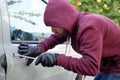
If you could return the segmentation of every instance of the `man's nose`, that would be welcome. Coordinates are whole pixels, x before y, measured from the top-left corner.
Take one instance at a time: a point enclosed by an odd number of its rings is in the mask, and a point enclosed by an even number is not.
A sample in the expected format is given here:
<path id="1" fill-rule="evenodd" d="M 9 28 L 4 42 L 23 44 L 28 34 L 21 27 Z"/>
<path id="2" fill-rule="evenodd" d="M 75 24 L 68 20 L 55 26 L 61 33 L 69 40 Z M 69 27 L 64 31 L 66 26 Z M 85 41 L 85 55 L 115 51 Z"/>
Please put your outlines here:
<path id="1" fill-rule="evenodd" d="M 53 31 L 51 32 L 55 32 L 55 29 L 54 28 L 50 29 Z"/>

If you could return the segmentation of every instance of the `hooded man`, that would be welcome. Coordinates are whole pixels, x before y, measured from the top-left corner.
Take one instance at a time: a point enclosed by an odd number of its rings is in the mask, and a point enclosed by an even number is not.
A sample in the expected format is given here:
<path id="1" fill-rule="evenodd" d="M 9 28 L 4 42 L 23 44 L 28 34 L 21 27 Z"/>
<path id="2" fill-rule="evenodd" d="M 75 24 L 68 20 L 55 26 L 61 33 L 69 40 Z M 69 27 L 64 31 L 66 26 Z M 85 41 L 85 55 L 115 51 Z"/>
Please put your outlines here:
<path id="1" fill-rule="evenodd" d="M 102 73 L 100 79 L 95 78 L 97 79 L 95 80 L 113 80 L 115 79 L 120 80 L 120 30 L 119 28 L 113 21 L 108 18 L 104 16 L 92 13 L 86 12 L 79 12 L 74 6 L 70 4 L 68 0 L 50 0 L 47 5 L 44 15 L 44 21 L 46 25 L 47 26 L 51 27 L 51 29 L 53 33 L 52 35 L 41 42 L 36 46 L 30 46 L 24 43 L 20 44 L 18 53 L 19 52 L 21 55 L 25 55 L 33 57 L 38 57 L 35 63 L 37 66 L 40 62 L 44 67 L 61 66 L 70 71 L 72 71 L 78 74 L 83 75 L 95 76 L 98 72 L 99 71 Z M 67 56 L 63 54 L 55 53 L 42 53 L 54 47 L 58 44 L 61 44 L 68 40 L 66 39 L 68 38 L 72 39 L 71 40 L 71 45 L 72 47 L 77 53 L 82 55 L 82 57 L 80 58 L 74 58 L 71 56 Z M 33 60 L 29 59 L 27 65 L 31 64 Z"/>

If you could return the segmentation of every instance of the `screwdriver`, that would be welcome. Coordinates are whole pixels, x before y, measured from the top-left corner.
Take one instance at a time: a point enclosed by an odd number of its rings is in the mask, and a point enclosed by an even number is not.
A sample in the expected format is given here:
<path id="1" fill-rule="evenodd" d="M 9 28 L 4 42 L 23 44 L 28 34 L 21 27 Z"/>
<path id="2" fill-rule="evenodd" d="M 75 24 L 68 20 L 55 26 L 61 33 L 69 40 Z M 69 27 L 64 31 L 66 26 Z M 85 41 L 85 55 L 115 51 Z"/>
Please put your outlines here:
<path id="1" fill-rule="evenodd" d="M 37 58 L 26 56 L 22 55 L 14 53 L 13 52 L 13 57 L 20 57 L 29 59 L 33 59 L 33 60 Z"/>

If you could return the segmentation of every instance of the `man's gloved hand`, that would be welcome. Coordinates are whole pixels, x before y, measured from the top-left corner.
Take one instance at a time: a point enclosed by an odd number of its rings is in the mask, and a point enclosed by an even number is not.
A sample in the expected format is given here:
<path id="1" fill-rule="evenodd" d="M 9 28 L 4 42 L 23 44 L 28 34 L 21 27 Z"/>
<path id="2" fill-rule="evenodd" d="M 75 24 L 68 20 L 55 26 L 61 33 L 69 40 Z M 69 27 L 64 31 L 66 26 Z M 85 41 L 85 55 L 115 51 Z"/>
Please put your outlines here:
<path id="1" fill-rule="evenodd" d="M 21 43 L 18 47 L 18 52 L 21 56 L 22 55 L 33 57 L 36 57 L 41 54 L 41 51 L 39 47 L 37 46 L 31 46 L 26 43 Z M 33 59 L 28 59 L 27 64 L 28 67 L 33 61 Z"/>
<path id="2" fill-rule="evenodd" d="M 57 65 L 57 60 L 59 56 L 59 54 L 55 53 L 54 54 L 50 53 L 44 53 L 40 55 L 39 56 L 36 61 L 35 64 L 36 65 L 38 65 L 40 63 L 45 67 L 54 67 L 52 66 Z"/>

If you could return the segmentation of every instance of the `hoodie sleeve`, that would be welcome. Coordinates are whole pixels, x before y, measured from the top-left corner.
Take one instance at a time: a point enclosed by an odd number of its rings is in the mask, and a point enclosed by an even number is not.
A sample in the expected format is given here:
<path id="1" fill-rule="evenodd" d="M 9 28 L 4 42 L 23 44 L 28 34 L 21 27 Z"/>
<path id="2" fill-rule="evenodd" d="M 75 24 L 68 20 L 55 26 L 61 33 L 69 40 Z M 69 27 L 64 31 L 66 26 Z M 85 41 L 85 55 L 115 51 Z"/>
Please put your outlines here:
<path id="1" fill-rule="evenodd" d="M 47 50 L 52 48 L 56 46 L 58 44 L 60 44 L 66 41 L 67 39 L 67 37 L 58 37 L 57 34 L 51 34 L 50 37 L 47 38 L 39 43 L 38 45 L 42 51 L 43 52 L 47 51 Z"/>
<path id="2" fill-rule="evenodd" d="M 66 56 L 62 54 L 59 56 L 58 61 L 58 65 L 63 67 L 68 70 L 72 71 L 79 74 L 86 75 L 96 75 L 96 74 L 98 71 L 100 67 L 101 58 L 102 54 L 103 38 L 102 34 L 96 29 L 91 27 L 87 28 L 79 35 L 81 35 L 79 39 L 80 43 L 80 48 L 79 46 L 80 53 L 81 53 L 83 57 L 81 58 L 74 58 L 70 56 Z"/>

